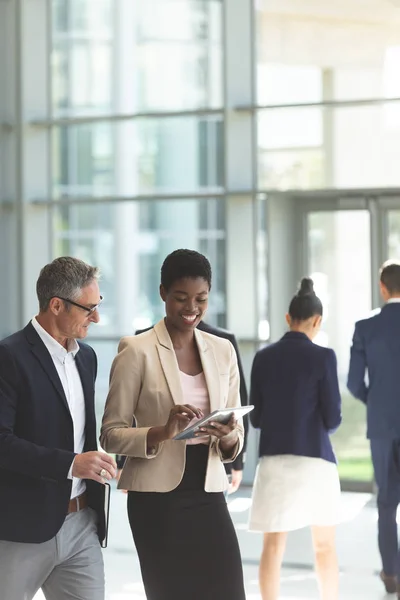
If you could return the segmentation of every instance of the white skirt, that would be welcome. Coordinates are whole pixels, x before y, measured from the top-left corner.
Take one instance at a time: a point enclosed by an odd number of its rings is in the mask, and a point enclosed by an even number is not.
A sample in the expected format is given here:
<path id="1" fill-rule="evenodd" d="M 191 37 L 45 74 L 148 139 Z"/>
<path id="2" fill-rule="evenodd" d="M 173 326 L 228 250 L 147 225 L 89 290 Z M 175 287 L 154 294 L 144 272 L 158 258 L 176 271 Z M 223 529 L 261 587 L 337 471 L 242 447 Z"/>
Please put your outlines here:
<path id="1" fill-rule="evenodd" d="M 340 522 L 340 482 L 336 464 L 330 462 L 320 458 L 290 455 L 279 455 L 275 456 L 265 456 L 260 459 L 256 473 L 250 515 L 249 527 L 250 531 L 275 532 L 286 532 L 312 525 L 319 526 L 333 526 Z"/>

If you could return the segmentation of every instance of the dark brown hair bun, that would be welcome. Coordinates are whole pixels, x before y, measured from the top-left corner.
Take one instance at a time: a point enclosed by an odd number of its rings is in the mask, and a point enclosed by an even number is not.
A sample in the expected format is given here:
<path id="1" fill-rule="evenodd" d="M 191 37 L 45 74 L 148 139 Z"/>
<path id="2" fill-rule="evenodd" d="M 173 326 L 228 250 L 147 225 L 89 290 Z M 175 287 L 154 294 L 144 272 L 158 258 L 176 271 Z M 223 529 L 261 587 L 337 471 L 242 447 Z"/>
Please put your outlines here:
<path id="1" fill-rule="evenodd" d="M 308 277 L 304 277 L 301 281 L 300 287 L 298 293 L 299 296 L 310 295 L 315 293 L 314 290 L 314 283 L 312 279 Z"/>

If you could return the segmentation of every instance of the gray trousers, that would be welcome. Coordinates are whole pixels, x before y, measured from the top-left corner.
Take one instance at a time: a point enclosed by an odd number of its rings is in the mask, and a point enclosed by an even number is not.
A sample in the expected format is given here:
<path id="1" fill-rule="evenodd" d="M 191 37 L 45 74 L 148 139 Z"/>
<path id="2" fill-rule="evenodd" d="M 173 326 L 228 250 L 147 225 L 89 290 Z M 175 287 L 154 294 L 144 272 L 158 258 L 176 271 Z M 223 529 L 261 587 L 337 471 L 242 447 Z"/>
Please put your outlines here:
<path id="1" fill-rule="evenodd" d="M 90 507 L 67 515 L 64 524 L 56 536 L 50 540 L 41 544 L 19 543 L 0 540 L 0 600 L 32 600 L 37 591 L 41 588 L 47 600 L 104 600 L 105 590 L 103 556 L 97 535 L 96 514 Z"/>

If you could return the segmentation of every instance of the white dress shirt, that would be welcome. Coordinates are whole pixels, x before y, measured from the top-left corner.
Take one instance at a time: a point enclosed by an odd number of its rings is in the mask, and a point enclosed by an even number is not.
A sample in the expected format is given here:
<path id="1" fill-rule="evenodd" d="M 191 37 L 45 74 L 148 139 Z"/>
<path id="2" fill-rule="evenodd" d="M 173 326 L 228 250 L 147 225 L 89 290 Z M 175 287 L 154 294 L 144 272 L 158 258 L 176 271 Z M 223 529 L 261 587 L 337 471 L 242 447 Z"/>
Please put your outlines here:
<path id="1" fill-rule="evenodd" d="M 68 341 L 68 351 L 48 333 L 38 322 L 35 317 L 32 320 L 32 324 L 50 354 L 60 379 L 66 397 L 73 423 L 74 439 L 74 451 L 77 455 L 83 452 L 85 440 L 85 404 L 83 388 L 75 360 L 75 356 L 79 350 L 79 346 L 76 340 L 72 339 Z M 67 477 L 73 480 L 71 494 L 71 498 L 78 496 L 84 492 L 86 488 L 84 480 L 72 476 L 72 472 L 73 462 L 72 463 Z"/>
<path id="2" fill-rule="evenodd" d="M 392 297 L 387 300 L 387 303 L 400 303 L 400 297 Z"/>

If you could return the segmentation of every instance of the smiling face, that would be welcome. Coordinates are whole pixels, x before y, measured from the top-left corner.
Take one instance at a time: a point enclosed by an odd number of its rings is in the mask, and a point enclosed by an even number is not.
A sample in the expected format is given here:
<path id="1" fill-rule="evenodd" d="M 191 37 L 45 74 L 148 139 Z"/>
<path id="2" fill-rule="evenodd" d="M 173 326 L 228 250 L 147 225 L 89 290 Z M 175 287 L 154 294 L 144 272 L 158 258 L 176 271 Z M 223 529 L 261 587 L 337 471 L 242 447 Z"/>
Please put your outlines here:
<path id="1" fill-rule="evenodd" d="M 175 281 L 167 291 L 161 284 L 160 289 L 161 298 L 165 302 L 166 318 L 168 325 L 180 331 L 184 331 L 193 330 L 199 323 L 207 310 L 208 304 L 209 286 L 207 281 L 201 277 L 196 278 L 183 278 Z"/>

